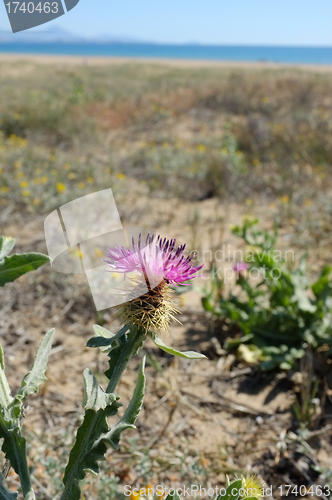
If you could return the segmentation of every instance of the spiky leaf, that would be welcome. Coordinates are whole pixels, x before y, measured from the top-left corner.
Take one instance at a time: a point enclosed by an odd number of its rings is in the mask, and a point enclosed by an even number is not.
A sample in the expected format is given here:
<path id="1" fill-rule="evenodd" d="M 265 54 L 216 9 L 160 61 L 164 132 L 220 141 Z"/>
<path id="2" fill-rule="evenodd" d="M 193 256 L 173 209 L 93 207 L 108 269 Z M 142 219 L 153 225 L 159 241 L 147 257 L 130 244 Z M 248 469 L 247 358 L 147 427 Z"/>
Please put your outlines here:
<path id="1" fill-rule="evenodd" d="M 15 254 L 9 257 L 7 256 L 1 261 L 0 266 L 0 286 L 3 286 L 7 283 L 12 282 L 21 276 L 27 273 L 27 272 L 35 270 L 41 266 L 49 261 L 49 257 L 43 254 L 37 253 L 31 253 L 19 254 Z"/>
<path id="2" fill-rule="evenodd" d="M 119 399 L 119 397 L 112 393 L 105 393 L 99 385 L 97 380 L 93 373 L 88 369 L 85 369 L 83 374 L 84 382 L 84 389 L 83 408 L 86 410 L 91 409 L 97 411 L 101 409 L 105 409 L 107 406 L 111 406 L 113 402 Z"/>
<path id="3" fill-rule="evenodd" d="M 68 464 L 65 471 L 65 475 L 63 481 L 65 485 L 65 490 L 60 500 L 80 500 L 80 492 L 79 481 L 85 478 L 87 470 L 97 474 L 99 471 L 98 461 L 103 460 L 107 449 L 106 445 L 102 442 L 97 450 L 93 448 L 95 444 L 103 434 L 106 434 L 109 429 L 107 418 L 117 413 L 118 404 L 115 400 L 109 406 L 96 412 L 90 409 L 86 410 L 83 422 L 77 432 L 75 444 L 71 451 Z"/>
<path id="4" fill-rule="evenodd" d="M 70 454 L 69 461 L 65 473 L 64 480 L 65 488 L 60 500 L 80 500 L 80 492 L 79 481 L 85 477 L 86 471 L 90 471 L 97 474 L 99 470 L 98 463 L 99 460 L 103 460 L 107 449 L 107 442 L 103 439 L 109 430 L 107 419 L 110 416 L 115 414 L 119 405 L 115 400 L 111 405 L 96 412 L 90 409 L 86 410 L 83 422 L 78 430 L 75 444 Z M 118 338 L 108 355 L 110 359 L 109 362 L 109 368 L 105 373 L 109 380 L 106 393 L 112 393 L 117 384 L 122 373 L 131 357 L 136 353 L 147 334 L 132 327 L 129 333 Z"/>
<path id="5" fill-rule="evenodd" d="M 190 359 L 202 359 L 207 357 L 202 354 L 194 351 L 186 351 L 182 352 L 170 347 L 166 346 L 166 344 L 156 335 L 154 335 L 153 339 L 156 345 L 161 349 L 169 354 L 183 358 Z"/>
<path id="6" fill-rule="evenodd" d="M 53 340 L 55 329 L 53 328 L 46 333 L 39 347 L 33 364 L 31 369 L 24 377 L 22 381 L 21 386 L 15 399 L 14 405 L 17 403 L 21 403 L 25 400 L 27 396 L 35 392 L 38 392 L 39 387 L 46 379 L 45 373 L 47 368 L 47 364 Z"/>

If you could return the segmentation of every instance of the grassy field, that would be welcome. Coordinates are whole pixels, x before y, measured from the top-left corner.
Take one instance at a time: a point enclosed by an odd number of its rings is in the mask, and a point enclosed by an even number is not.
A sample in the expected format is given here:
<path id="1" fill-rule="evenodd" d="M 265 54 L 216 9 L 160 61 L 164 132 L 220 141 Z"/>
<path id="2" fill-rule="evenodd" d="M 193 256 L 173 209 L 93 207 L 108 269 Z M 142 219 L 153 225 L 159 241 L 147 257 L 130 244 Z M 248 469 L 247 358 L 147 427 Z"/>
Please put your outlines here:
<path id="1" fill-rule="evenodd" d="M 176 68 L 138 63 L 94 65 L 42 64 L 26 61 L 0 61 L 0 232 L 17 238 L 17 251 L 46 251 L 42 225 L 46 214 L 65 202 L 111 186 L 123 224 L 150 225 L 162 234 L 175 237 L 197 251 L 238 245 L 229 226 L 241 223 L 243 217 L 258 217 L 263 228 L 279 227 L 278 248 L 293 248 L 297 262 L 307 252 L 309 278 L 315 279 L 322 266 L 331 262 L 332 222 L 332 75 L 292 69 Z M 181 326 L 173 326 L 169 334 L 175 346 L 203 351 L 209 358 L 199 363 L 178 362 L 159 354 L 151 344 L 146 348 L 149 355 L 147 397 L 137 431 L 129 432 L 119 453 L 110 454 L 99 479 L 89 477 L 85 484 L 86 500 L 122 498 L 121 484 L 190 484 L 223 485 L 226 473 L 255 472 L 274 487 L 273 498 L 280 498 L 279 485 L 332 484 L 332 380 L 330 367 L 322 376 L 307 358 L 296 370 L 263 373 L 255 365 L 224 351 L 221 340 L 228 325 L 213 320 L 200 304 L 202 292 L 192 291 L 181 297 Z M 34 475 L 40 499 L 56 498 L 74 425 L 81 418 L 82 372 L 87 364 L 102 377 L 104 360 L 84 347 L 96 321 L 113 330 L 112 310 L 96 314 L 87 284 L 82 275 L 61 275 L 45 267 L 0 290 L 0 335 L 5 348 L 8 373 L 14 387 L 18 387 L 18 377 L 29 366 L 41 335 L 51 327 L 57 327 L 57 339 L 42 397 L 31 398 L 25 424 L 35 466 Z M 120 390 L 129 396 L 138 362 L 128 372 Z M 16 483 L 15 473 L 8 477 L 13 488 Z M 316 379 L 320 382 L 317 394 L 312 392 Z M 293 410 L 297 400 L 301 413 Z"/>

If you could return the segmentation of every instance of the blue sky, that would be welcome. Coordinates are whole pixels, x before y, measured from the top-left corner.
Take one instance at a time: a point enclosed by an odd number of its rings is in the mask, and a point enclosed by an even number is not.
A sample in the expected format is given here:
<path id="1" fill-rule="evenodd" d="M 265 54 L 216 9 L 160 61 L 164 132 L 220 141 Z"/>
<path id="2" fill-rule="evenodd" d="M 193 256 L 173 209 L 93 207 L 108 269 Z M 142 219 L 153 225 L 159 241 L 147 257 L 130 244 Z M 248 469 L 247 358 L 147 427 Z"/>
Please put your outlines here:
<path id="1" fill-rule="evenodd" d="M 210 44 L 293 45 L 312 46 L 332 46 L 332 0 L 326 0 L 80 0 L 79 4 L 70 12 L 39 29 L 52 30 L 53 25 L 78 34 L 90 37 L 104 35 L 115 37 L 128 37 L 139 40 L 172 43 L 181 43 L 196 42 Z M 3 2 L 0 0 L 0 31 L 10 29 Z"/>

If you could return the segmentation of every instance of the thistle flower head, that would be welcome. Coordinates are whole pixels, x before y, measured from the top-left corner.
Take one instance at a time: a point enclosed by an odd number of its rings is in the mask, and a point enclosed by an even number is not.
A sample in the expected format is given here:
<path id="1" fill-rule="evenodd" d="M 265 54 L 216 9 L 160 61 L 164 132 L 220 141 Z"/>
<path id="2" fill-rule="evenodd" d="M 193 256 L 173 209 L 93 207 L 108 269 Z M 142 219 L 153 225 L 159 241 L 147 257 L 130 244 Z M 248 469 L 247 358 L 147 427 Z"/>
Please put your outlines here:
<path id="1" fill-rule="evenodd" d="M 148 234 L 144 244 L 140 235 L 136 244 L 133 238 L 131 249 L 117 246 L 107 251 L 109 259 L 105 261 L 114 272 L 126 274 L 133 273 L 135 277 L 132 290 L 128 296 L 128 302 L 118 307 L 118 316 L 124 322 L 130 323 L 143 328 L 147 331 L 152 330 L 168 330 L 168 324 L 171 319 L 177 320 L 173 315 L 178 312 L 175 308 L 172 298 L 173 291 L 169 285 L 187 285 L 186 281 L 195 277 L 202 266 L 195 266 L 193 262 L 193 255 L 184 256 L 185 244 L 175 248 L 176 239 L 168 240 Z"/>
<path id="2" fill-rule="evenodd" d="M 162 239 L 159 235 L 156 240 L 154 235 L 148 234 L 144 245 L 142 244 L 141 235 L 139 235 L 137 245 L 132 239 L 132 248 L 126 249 L 123 247 L 116 246 L 108 251 L 109 260 L 104 261 L 115 271 L 125 273 L 137 271 L 143 271 L 149 277 L 157 277 L 162 276 L 167 283 L 175 285 L 185 285 L 185 282 L 195 277 L 195 274 L 204 266 L 195 267 L 193 264 L 193 255 L 185 256 L 184 252 L 186 245 L 182 245 L 175 249 L 176 239 Z"/>

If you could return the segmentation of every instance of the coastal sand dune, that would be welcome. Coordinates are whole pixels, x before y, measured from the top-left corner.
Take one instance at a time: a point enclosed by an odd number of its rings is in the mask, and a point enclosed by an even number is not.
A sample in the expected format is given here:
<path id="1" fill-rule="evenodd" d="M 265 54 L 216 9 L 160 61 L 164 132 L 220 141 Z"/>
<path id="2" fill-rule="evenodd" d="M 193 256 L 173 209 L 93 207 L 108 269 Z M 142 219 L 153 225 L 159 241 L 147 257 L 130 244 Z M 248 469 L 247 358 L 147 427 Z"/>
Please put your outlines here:
<path id="1" fill-rule="evenodd" d="M 157 64 L 180 68 L 212 68 L 233 68 L 264 69 L 291 69 L 312 71 L 321 73 L 332 72 L 332 65 L 318 64 L 307 64 L 279 63 L 263 61 L 230 61 L 208 60 L 175 59 L 167 58 L 117 57 L 79 56 L 49 55 L 10 53 L 0 53 L 0 62 L 6 62 L 29 61 L 42 64 L 50 64 L 55 63 L 59 64 L 80 65 L 108 65 L 132 63 L 149 64 Z"/>

